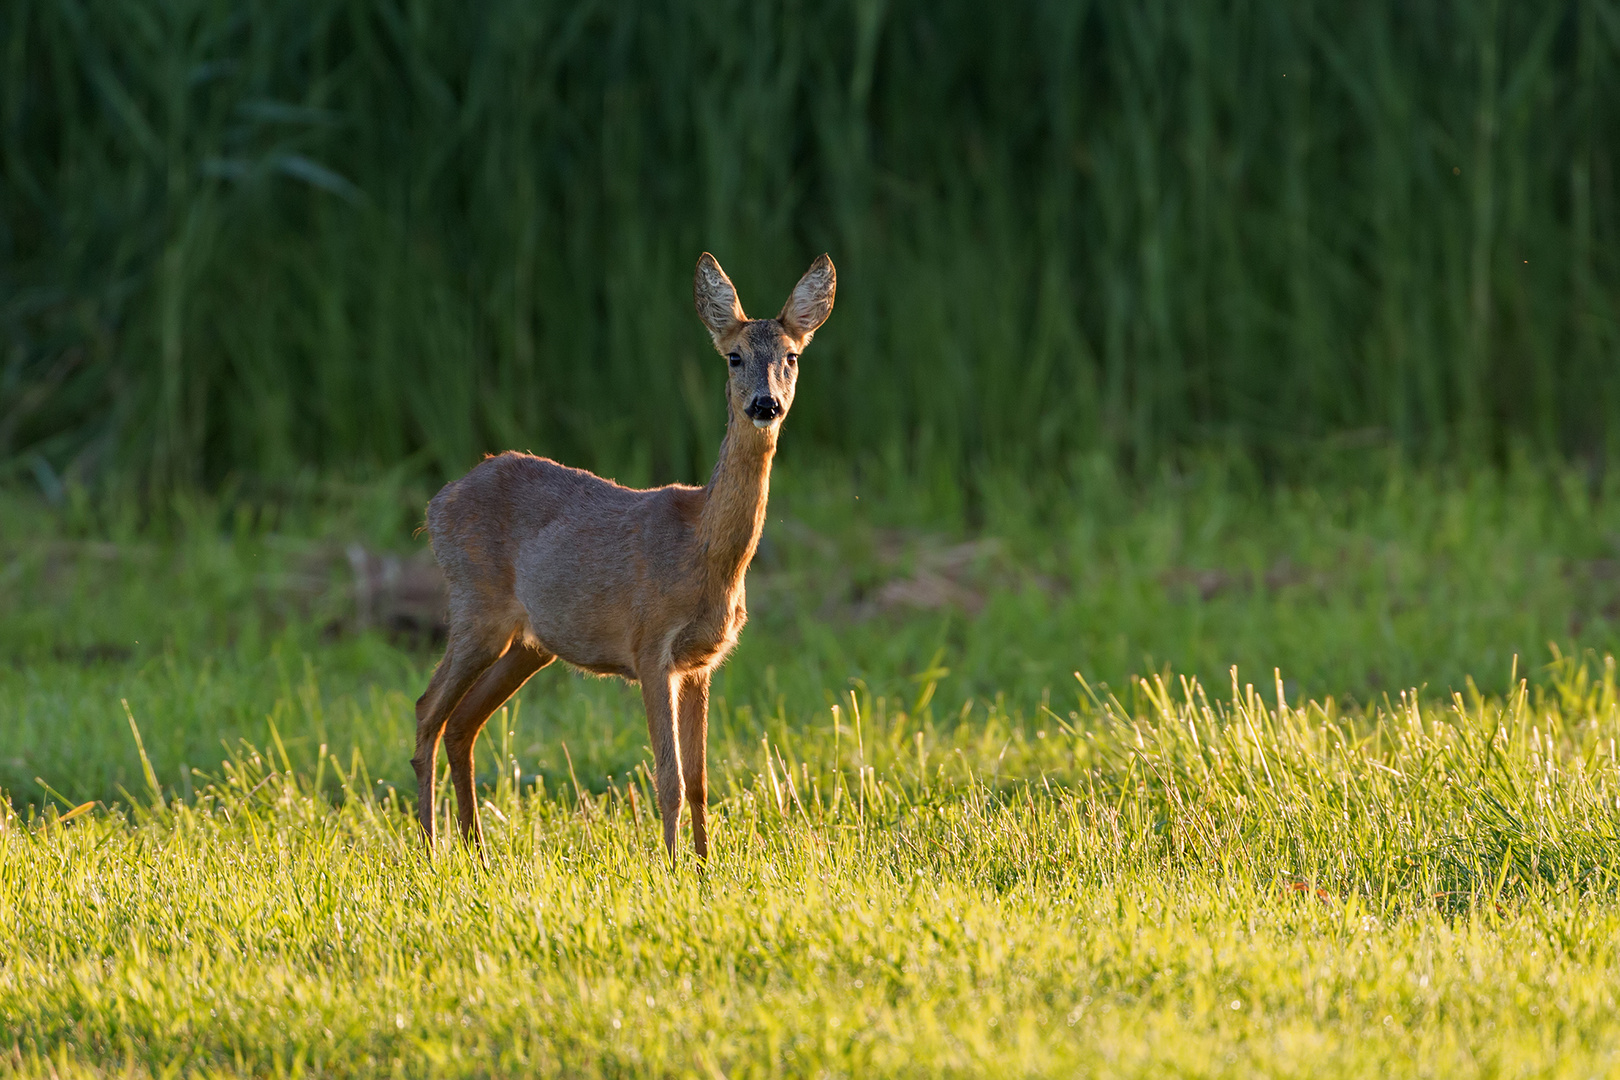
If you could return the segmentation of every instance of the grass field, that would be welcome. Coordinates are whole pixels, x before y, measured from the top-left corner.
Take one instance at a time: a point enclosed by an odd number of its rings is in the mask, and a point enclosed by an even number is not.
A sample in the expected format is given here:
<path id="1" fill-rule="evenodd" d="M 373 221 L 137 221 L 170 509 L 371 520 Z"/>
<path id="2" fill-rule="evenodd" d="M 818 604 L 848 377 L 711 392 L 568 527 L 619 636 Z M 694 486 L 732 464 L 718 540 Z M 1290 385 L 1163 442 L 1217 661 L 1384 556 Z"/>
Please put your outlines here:
<path id="1" fill-rule="evenodd" d="M 1503 474 L 1386 473 L 1354 484 L 1261 493 L 1220 468 L 1127 489 L 1101 471 L 1075 490 L 966 511 L 940 493 L 785 472 L 749 591 L 755 618 L 716 686 L 711 735 L 715 852 L 707 867 L 661 865 L 638 699 L 618 684 L 547 671 L 494 723 L 481 747 L 488 867 L 452 848 L 423 859 L 410 820 L 410 706 L 435 658 L 427 648 L 356 627 L 345 544 L 406 548 L 404 496 L 333 497 L 317 512 L 186 508 L 168 537 L 8 495 L 0 507 L 0 781 L 10 798 L 0 825 L 0 1069 L 38 1075 L 1255 1075 L 1598 1076 L 1617 1069 L 1620 907 L 1617 629 L 1620 624 L 1620 502 L 1602 479 L 1523 465 Z"/>

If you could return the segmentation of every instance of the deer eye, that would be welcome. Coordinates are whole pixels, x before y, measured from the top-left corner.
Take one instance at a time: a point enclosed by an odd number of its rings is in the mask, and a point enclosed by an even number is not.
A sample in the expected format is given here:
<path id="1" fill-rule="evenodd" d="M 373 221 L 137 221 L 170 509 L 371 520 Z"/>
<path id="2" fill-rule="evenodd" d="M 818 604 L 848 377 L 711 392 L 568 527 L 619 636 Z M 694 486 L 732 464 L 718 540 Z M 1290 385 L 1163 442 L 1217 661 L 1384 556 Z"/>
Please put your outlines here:
<path id="1" fill-rule="evenodd" d="M 740 354 L 733 352 L 727 356 L 729 365 L 734 368 L 740 367 L 743 361 Z"/>

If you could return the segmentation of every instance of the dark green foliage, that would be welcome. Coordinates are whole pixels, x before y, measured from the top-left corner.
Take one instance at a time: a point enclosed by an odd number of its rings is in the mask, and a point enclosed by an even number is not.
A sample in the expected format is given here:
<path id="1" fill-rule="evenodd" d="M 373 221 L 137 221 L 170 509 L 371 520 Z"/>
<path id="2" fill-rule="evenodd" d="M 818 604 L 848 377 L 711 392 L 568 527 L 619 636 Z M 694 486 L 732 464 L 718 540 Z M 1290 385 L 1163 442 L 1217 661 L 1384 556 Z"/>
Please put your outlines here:
<path id="1" fill-rule="evenodd" d="M 216 482 L 232 473 L 279 482 L 312 467 L 362 473 L 399 464 L 427 478 L 458 473 L 484 451 L 521 446 L 641 480 L 700 476 L 719 441 L 722 371 L 689 307 L 689 272 L 701 249 L 720 256 L 754 315 L 771 314 L 814 253 L 830 250 L 841 272 L 840 306 L 806 364 L 790 442 L 965 477 L 983 466 L 1050 469 L 1097 450 L 1138 466 L 1210 438 L 1271 460 L 1328 435 L 1393 443 L 1420 457 L 1496 458 L 1517 441 L 1560 454 L 1613 452 L 1620 412 L 1615 134 L 1620 130 L 1620 4 L 1599 2 L 1220 4 L 835 0 L 822 4 L 671 0 L 630 5 L 404 0 L 8 0 L 0 20 L 0 467 L 55 477 L 142 479 L 159 487 Z"/>

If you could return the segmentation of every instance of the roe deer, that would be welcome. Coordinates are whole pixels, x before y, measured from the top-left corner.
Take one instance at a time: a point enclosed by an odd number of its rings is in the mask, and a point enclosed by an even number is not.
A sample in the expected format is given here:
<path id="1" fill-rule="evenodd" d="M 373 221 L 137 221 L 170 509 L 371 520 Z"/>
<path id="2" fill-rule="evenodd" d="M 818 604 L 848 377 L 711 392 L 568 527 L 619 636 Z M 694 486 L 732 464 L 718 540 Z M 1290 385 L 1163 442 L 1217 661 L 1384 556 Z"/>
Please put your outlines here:
<path id="1" fill-rule="evenodd" d="M 416 773 L 419 820 L 430 849 L 435 838 L 434 771 L 441 735 L 446 743 L 463 839 L 482 844 L 473 783 L 473 747 L 489 716 L 536 672 L 558 658 L 585 671 L 639 681 L 646 710 L 664 842 L 673 864 L 682 790 L 691 808 L 695 852 L 706 858 L 706 722 L 711 673 L 734 646 L 746 618 L 744 576 L 764 525 L 770 471 L 781 423 L 793 400 L 799 355 L 831 312 L 835 291 L 835 268 L 825 253 L 810 266 L 775 319 L 748 320 L 726 273 L 708 252 L 697 263 L 693 292 L 698 315 L 729 365 L 728 426 L 711 479 L 703 489 L 680 484 L 638 491 L 540 457 L 510 451 L 487 459 L 432 498 L 426 524 L 449 590 L 449 636 L 446 651 L 417 705 Z"/>

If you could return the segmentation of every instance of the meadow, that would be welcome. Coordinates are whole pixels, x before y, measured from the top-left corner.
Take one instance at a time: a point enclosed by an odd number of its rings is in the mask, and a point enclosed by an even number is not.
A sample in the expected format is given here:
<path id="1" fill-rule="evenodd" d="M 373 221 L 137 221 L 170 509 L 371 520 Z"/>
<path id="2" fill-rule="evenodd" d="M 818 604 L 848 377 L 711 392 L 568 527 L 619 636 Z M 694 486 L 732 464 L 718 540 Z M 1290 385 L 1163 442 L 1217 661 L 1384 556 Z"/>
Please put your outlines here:
<path id="1" fill-rule="evenodd" d="M 21 1075 L 1253 1075 L 1591 1076 L 1615 1069 L 1620 693 L 1615 669 L 1620 503 L 1601 475 L 1522 463 L 1507 472 L 1416 472 L 1391 460 L 1359 483 L 1279 489 L 1223 466 L 1127 485 L 1101 467 L 1063 503 L 1009 495 L 975 526 L 918 487 L 785 469 L 750 588 L 753 622 L 716 684 L 710 740 L 715 848 L 707 865 L 662 863 L 638 698 L 618 683 L 547 670 L 492 722 L 478 752 L 488 849 L 482 862 L 452 844 L 425 859 L 411 817 L 410 708 L 435 657 L 423 637 L 358 626 L 345 541 L 408 553 L 411 491 L 337 489 L 295 508 L 194 501 L 161 530 L 8 494 L 3 510 L 0 814 L 0 1069 Z"/>
<path id="2" fill-rule="evenodd" d="M 25 1076 L 1594 1076 L 1618 1073 L 1620 476 L 1620 0 L 1256 0 L 1194 4 L 1109 0 L 786 0 L 484 0 L 7 0 L 0 21 L 0 1071 Z M 422 851 L 413 825 L 412 706 L 436 660 L 433 570 L 415 530 L 431 492 L 493 449 L 525 448 L 638 485 L 706 477 L 721 437 L 723 372 L 691 310 L 692 267 L 702 250 L 720 257 L 751 314 L 769 316 L 808 261 L 826 250 L 838 266 L 838 307 L 806 357 L 749 586 L 750 623 L 711 697 L 711 859 L 662 862 L 639 695 L 621 684 L 548 669 L 495 717 L 477 753 L 487 849 Z"/>

